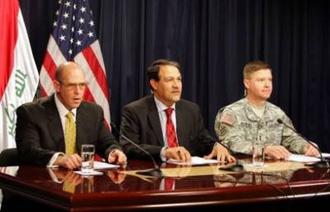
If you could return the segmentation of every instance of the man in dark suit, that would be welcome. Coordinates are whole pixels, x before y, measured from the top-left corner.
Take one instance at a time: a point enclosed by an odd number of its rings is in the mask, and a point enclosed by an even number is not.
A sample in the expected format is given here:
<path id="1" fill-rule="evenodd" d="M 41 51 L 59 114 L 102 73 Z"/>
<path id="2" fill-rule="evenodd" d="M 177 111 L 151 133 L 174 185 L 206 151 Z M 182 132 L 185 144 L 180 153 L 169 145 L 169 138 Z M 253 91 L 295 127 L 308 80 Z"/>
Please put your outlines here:
<path id="1" fill-rule="evenodd" d="M 96 153 L 105 158 L 110 163 L 126 164 L 127 159 L 124 153 L 120 150 L 120 146 L 104 123 L 103 111 L 101 107 L 93 103 L 83 102 L 83 97 L 86 85 L 85 76 L 80 66 L 73 62 L 66 62 L 57 68 L 54 82 L 55 94 L 49 97 L 39 99 L 35 102 L 25 104 L 17 109 L 17 116 L 16 139 L 19 155 L 22 162 L 40 165 L 55 166 L 61 166 L 70 169 L 74 169 L 81 166 L 81 156 L 77 154 L 80 150 L 82 144 L 95 144 Z M 72 127 L 70 133 L 67 133 L 68 120 L 67 119 L 69 113 L 72 117 Z"/>
<path id="2" fill-rule="evenodd" d="M 211 158 L 215 157 L 222 162 L 226 161 L 233 162 L 235 160 L 229 153 L 225 147 L 218 143 L 214 138 L 210 136 L 203 123 L 203 119 L 197 104 L 181 99 L 182 85 L 180 67 L 177 62 L 161 59 L 153 62 L 147 71 L 148 78 L 153 94 L 142 98 L 127 105 L 123 108 L 121 124 L 121 134 L 138 144 L 156 158 L 160 158 L 163 162 L 169 159 L 174 159 L 182 161 L 190 161 L 191 155 L 196 156 L 203 156 L 207 154 L 207 158 Z M 120 141 L 128 157 L 137 158 L 147 158 L 148 156 L 122 137 Z"/>

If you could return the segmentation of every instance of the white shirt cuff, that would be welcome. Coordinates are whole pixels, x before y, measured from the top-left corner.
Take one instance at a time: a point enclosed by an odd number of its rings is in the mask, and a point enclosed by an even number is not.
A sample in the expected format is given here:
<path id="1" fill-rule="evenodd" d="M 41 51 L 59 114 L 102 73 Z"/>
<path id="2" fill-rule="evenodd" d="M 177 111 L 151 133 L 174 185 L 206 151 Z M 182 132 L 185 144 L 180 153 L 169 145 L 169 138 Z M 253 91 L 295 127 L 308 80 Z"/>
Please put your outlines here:
<path id="1" fill-rule="evenodd" d="M 63 181 L 59 180 L 53 171 L 52 168 L 48 168 L 48 172 L 52 180 L 53 181 L 57 183 L 63 183 Z"/>
<path id="2" fill-rule="evenodd" d="M 58 152 L 54 154 L 50 160 L 47 165 L 48 168 L 53 168 L 58 167 L 58 165 L 54 165 L 55 162 L 59 156 L 63 156 L 66 155 L 62 152 Z"/>
<path id="3" fill-rule="evenodd" d="M 163 147 L 160 152 L 160 157 L 162 161 L 162 162 L 166 162 L 165 151 L 167 148 L 168 147 Z"/>

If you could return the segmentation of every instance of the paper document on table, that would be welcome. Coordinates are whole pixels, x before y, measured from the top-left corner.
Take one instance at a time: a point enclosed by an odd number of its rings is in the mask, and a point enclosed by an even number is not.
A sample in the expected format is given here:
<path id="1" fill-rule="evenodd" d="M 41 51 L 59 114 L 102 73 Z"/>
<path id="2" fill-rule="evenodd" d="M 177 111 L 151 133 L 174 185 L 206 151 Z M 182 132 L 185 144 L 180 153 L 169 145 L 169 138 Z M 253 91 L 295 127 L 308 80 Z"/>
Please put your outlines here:
<path id="1" fill-rule="evenodd" d="M 325 158 L 330 158 L 330 153 L 322 153 L 322 156 Z"/>
<path id="2" fill-rule="evenodd" d="M 211 164 L 218 163 L 218 161 L 213 159 L 205 159 L 201 157 L 196 156 L 192 156 L 194 157 L 191 157 L 191 161 L 186 162 L 182 162 L 177 160 L 171 159 L 168 160 L 167 163 L 175 164 L 180 165 L 198 165 Z"/>
<path id="3" fill-rule="evenodd" d="M 288 161 L 303 162 L 316 162 L 320 161 L 320 159 L 316 157 L 307 156 L 299 154 L 291 154 L 288 159 Z"/>
<path id="4" fill-rule="evenodd" d="M 95 161 L 94 162 L 94 169 L 98 170 L 103 169 L 114 169 L 119 168 L 119 165 L 111 164 L 105 162 Z"/>

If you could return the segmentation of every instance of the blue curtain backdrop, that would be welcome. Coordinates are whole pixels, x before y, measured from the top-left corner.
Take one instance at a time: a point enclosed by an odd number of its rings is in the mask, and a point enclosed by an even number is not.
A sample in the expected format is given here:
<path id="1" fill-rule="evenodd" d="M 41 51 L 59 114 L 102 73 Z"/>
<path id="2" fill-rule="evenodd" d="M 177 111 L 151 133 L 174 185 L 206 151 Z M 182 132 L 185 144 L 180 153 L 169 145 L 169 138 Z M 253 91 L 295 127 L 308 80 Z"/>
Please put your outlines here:
<path id="1" fill-rule="evenodd" d="M 250 60 L 259 59 L 267 61 L 273 67 L 274 83 L 274 90 L 271 101 L 281 107 L 292 119 L 297 129 L 308 138 L 318 143 L 323 150 L 330 152 L 330 84 L 330 2 L 326 0 L 197 0 L 91 0 L 90 4 L 94 12 L 94 18 L 104 57 L 111 93 L 111 113 L 113 122 L 119 125 L 121 109 L 124 105 L 149 93 L 145 72 L 146 68 L 151 61 L 158 58 L 167 58 L 179 61 L 183 68 L 183 98 L 196 102 L 200 105 L 207 126 L 213 134 L 214 116 L 219 108 L 239 99 L 243 96 L 242 71 L 244 64 Z M 37 65 L 41 66 L 57 5 L 57 0 L 19 0 L 28 31 Z"/>

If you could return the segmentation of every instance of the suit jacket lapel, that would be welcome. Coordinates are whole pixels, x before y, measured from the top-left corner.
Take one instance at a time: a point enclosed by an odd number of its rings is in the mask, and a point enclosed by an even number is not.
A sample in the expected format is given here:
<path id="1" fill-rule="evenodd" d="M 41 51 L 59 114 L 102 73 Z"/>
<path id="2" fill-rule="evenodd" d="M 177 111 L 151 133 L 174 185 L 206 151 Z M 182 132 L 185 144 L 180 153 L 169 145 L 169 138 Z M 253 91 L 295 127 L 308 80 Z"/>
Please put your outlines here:
<path id="1" fill-rule="evenodd" d="M 47 108 L 48 118 L 48 126 L 50 134 L 56 145 L 57 149 L 61 151 L 65 151 L 64 136 L 64 134 L 61 122 L 58 111 L 55 103 L 54 96 L 55 95 L 51 96 L 45 106 Z"/>
<path id="2" fill-rule="evenodd" d="M 86 132 L 88 132 L 88 129 L 84 129 L 85 127 L 84 123 L 88 123 L 88 120 L 84 120 L 86 119 L 84 115 L 87 111 L 85 111 L 84 103 L 82 102 L 80 106 L 77 108 L 76 121 L 76 142 L 77 150 L 80 150 L 80 146 L 85 143 L 88 136 L 87 136 Z"/>
<path id="3" fill-rule="evenodd" d="M 178 144 L 181 146 L 187 146 L 185 145 L 188 141 L 185 135 L 188 133 L 186 133 L 185 122 L 185 111 L 181 106 L 180 101 L 176 103 L 176 122 L 177 130 Z"/>
<path id="4" fill-rule="evenodd" d="M 154 132 L 155 132 L 157 139 L 158 144 L 162 146 L 164 145 L 163 137 L 161 128 L 160 121 L 156 105 L 154 101 L 153 96 L 150 96 L 150 98 L 148 98 L 148 105 L 150 113 L 148 115 L 148 120 L 151 127 Z"/>

